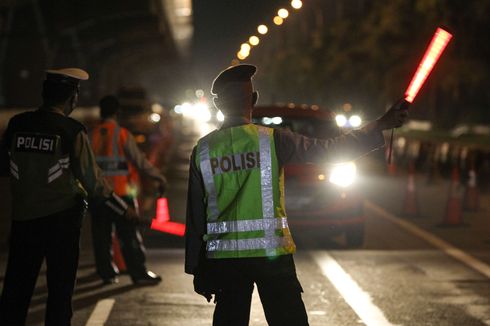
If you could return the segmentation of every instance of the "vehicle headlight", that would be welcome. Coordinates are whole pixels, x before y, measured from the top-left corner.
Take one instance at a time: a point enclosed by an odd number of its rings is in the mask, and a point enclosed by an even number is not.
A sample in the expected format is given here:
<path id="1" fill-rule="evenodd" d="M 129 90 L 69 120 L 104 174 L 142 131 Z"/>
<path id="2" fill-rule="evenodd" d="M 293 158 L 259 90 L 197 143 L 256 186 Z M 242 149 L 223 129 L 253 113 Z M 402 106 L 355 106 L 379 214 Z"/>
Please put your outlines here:
<path id="1" fill-rule="evenodd" d="M 350 162 L 348 163 L 344 163 L 336 165 L 332 168 L 329 179 L 330 182 L 336 185 L 343 187 L 347 187 L 352 184 L 355 180 L 357 172 L 355 163 Z"/>

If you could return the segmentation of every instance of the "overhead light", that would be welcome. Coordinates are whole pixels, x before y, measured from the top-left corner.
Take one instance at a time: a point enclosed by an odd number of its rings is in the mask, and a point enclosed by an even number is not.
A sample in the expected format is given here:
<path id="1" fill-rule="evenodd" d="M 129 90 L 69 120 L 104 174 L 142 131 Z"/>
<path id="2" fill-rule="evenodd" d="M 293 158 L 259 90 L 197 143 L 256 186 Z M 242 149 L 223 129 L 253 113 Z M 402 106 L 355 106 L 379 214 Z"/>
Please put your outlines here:
<path id="1" fill-rule="evenodd" d="M 241 48 L 240 51 L 244 53 L 246 53 L 250 51 L 251 49 L 251 48 L 250 44 L 246 43 L 242 43 L 244 44 L 241 44 Z"/>
<path id="2" fill-rule="evenodd" d="M 303 5 L 301 0 L 292 0 L 291 2 L 291 6 L 295 9 L 300 9 L 302 6 Z"/>
<path id="3" fill-rule="evenodd" d="M 273 19 L 274 24 L 278 25 L 282 25 L 283 23 L 283 18 L 279 17 L 280 16 L 275 16 Z"/>
<path id="4" fill-rule="evenodd" d="M 282 8 L 278 10 L 278 13 L 277 13 L 279 17 L 284 19 L 288 17 L 289 15 L 289 13 L 287 9 Z"/>
<path id="5" fill-rule="evenodd" d="M 258 37 L 256 36 L 251 36 L 249 39 L 249 43 L 253 46 L 254 46 L 258 45 L 260 41 Z"/>
<path id="6" fill-rule="evenodd" d="M 266 34 L 268 31 L 268 27 L 265 25 L 259 25 L 257 29 L 260 34 Z"/>

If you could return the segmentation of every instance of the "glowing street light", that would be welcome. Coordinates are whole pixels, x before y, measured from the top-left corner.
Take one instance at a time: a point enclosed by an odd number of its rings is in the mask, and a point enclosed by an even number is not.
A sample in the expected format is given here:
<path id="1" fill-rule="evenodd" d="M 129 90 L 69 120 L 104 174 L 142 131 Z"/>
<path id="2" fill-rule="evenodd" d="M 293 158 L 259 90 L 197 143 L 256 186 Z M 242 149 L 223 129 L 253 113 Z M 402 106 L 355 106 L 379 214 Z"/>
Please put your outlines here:
<path id="1" fill-rule="evenodd" d="M 258 45 L 260 41 L 258 37 L 256 36 L 251 36 L 249 39 L 249 43 L 253 46 L 254 46 Z"/>
<path id="2" fill-rule="evenodd" d="M 278 10 L 278 13 L 277 13 L 279 17 L 284 19 L 288 17 L 289 15 L 289 13 L 287 9 L 282 8 Z"/>
<path id="3" fill-rule="evenodd" d="M 259 25 L 257 29 L 258 32 L 263 35 L 267 33 L 268 31 L 268 27 L 265 25 Z"/>
<path id="4" fill-rule="evenodd" d="M 280 16 L 275 16 L 273 20 L 274 24 L 278 25 L 278 26 L 283 24 L 283 18 L 279 17 Z"/>
<path id="5" fill-rule="evenodd" d="M 243 43 L 242 45 L 241 43 L 241 47 L 240 51 L 246 53 L 246 52 L 250 52 L 251 48 L 251 46 L 247 43 Z"/>
<path id="6" fill-rule="evenodd" d="M 247 58 L 249 54 L 250 53 L 245 53 L 241 51 L 240 50 L 237 54 L 237 58 L 241 60 L 243 60 Z"/>
<path id="7" fill-rule="evenodd" d="M 302 6 L 303 5 L 301 0 L 292 0 L 291 2 L 291 6 L 295 9 L 300 9 Z"/>

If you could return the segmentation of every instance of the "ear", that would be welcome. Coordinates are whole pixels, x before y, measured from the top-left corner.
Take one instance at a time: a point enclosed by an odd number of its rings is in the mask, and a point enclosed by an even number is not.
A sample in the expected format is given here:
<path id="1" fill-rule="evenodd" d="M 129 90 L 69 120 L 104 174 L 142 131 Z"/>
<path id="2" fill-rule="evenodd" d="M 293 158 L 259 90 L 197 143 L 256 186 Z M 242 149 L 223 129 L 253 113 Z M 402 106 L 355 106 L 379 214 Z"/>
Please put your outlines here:
<path id="1" fill-rule="evenodd" d="M 218 109 L 220 109 L 220 102 L 221 102 L 219 98 L 218 97 L 214 97 L 213 100 L 214 106 Z"/>
<path id="2" fill-rule="evenodd" d="M 252 106 L 253 106 L 257 103 L 259 95 L 258 91 L 254 91 L 252 94 Z"/>

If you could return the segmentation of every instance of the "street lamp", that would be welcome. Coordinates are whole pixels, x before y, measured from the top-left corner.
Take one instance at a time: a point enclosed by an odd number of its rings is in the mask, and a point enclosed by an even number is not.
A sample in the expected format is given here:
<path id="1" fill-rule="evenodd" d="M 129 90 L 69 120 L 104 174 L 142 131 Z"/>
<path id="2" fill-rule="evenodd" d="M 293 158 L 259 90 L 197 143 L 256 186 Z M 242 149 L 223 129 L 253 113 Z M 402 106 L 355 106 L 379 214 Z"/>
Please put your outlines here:
<path id="1" fill-rule="evenodd" d="M 257 29 L 260 34 L 266 34 L 268 32 L 268 28 L 267 26 L 262 24 L 263 25 L 259 25 Z"/>
<path id="2" fill-rule="evenodd" d="M 258 37 L 256 36 L 251 36 L 249 39 L 249 43 L 253 46 L 254 46 L 258 45 L 260 41 Z"/>
<path id="3" fill-rule="evenodd" d="M 278 25 L 278 26 L 283 24 L 283 18 L 279 17 L 280 16 L 275 16 L 273 20 L 274 24 Z"/>
<path id="4" fill-rule="evenodd" d="M 248 43 L 244 43 L 240 45 L 242 46 L 241 47 L 240 51 L 245 53 L 250 52 L 251 48 L 251 47 Z"/>
<path id="5" fill-rule="evenodd" d="M 278 10 L 278 16 L 283 19 L 287 18 L 289 15 L 289 13 L 287 9 L 282 8 Z"/>
<path id="6" fill-rule="evenodd" d="M 300 0 L 292 0 L 291 2 L 291 6 L 295 9 L 300 9 L 302 6 L 302 1 Z"/>

